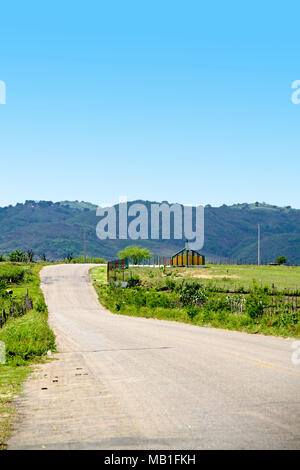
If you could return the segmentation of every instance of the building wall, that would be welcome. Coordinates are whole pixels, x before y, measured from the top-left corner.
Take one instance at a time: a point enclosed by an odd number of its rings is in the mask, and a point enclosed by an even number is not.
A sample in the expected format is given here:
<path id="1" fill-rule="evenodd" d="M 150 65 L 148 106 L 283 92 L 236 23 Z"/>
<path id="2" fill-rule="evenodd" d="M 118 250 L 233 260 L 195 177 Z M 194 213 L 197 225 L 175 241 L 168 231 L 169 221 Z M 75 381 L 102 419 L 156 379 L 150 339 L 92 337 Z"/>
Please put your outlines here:
<path id="1" fill-rule="evenodd" d="M 199 254 L 199 258 L 195 253 L 193 257 L 193 255 L 189 253 L 188 258 L 188 264 L 187 261 L 187 255 L 184 253 L 183 255 L 173 256 L 172 259 L 172 264 L 175 266 L 182 266 L 182 265 L 186 266 L 187 264 L 192 266 L 192 265 L 196 266 L 197 265 L 204 265 L 205 263 L 205 257 L 200 255 Z"/>

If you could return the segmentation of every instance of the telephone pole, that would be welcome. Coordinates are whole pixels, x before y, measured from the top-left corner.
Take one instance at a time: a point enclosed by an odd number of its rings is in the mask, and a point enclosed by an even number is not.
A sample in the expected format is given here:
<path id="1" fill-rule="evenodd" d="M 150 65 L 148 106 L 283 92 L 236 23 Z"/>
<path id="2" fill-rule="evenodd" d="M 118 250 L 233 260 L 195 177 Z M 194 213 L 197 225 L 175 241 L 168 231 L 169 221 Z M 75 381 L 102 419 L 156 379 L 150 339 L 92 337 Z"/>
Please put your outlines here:
<path id="1" fill-rule="evenodd" d="M 86 263 L 86 225 L 84 225 L 84 263 Z"/>
<path id="2" fill-rule="evenodd" d="M 259 267 L 260 263 L 260 243 L 261 239 L 260 241 L 261 236 L 260 229 L 260 224 L 258 224 L 258 254 L 257 263 Z"/>

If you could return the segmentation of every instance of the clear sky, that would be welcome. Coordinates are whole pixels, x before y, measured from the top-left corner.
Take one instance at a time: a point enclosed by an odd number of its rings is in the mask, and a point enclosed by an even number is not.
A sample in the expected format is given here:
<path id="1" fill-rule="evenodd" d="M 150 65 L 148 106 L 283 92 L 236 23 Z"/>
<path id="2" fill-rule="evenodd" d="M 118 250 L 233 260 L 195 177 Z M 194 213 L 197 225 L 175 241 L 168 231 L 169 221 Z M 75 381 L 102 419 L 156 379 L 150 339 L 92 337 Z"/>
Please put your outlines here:
<path id="1" fill-rule="evenodd" d="M 6 105 L 0 105 L 0 155 L 1 161 L 0 206 L 28 200 L 83 200 L 97 203 L 118 201 L 119 195 L 125 195 L 130 199 L 167 200 L 180 203 L 217 205 L 257 201 L 300 208 L 300 105 L 291 104 L 292 82 L 300 79 L 300 2 L 248 1 L 130 1 L 46 1 L 25 1 L 2 2 L 0 10 L 0 79 L 6 83 L 7 90 Z"/>

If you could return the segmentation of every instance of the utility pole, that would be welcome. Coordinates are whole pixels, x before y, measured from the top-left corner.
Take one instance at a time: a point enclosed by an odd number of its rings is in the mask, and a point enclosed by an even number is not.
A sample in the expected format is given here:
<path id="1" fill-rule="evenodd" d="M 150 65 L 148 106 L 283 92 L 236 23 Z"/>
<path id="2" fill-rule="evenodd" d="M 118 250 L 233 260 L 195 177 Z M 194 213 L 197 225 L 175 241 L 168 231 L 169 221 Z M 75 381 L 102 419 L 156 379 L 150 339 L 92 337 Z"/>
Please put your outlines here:
<path id="1" fill-rule="evenodd" d="M 186 239 L 186 266 L 190 265 L 189 264 L 189 260 L 188 258 L 189 254 L 189 250 L 188 239 Z"/>
<path id="2" fill-rule="evenodd" d="M 84 263 L 86 263 L 86 225 L 84 225 Z"/>
<path id="3" fill-rule="evenodd" d="M 260 229 L 260 224 L 258 224 L 258 258 L 257 263 L 259 267 L 260 264 L 260 236 L 261 238 Z"/>

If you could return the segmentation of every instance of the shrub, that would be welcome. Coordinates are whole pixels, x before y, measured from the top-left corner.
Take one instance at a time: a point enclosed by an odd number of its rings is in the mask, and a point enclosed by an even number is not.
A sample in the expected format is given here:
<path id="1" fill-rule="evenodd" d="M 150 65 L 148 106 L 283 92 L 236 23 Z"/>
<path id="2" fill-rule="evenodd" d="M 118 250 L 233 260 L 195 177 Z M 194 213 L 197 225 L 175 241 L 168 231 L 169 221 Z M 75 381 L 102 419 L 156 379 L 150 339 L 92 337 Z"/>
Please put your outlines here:
<path id="1" fill-rule="evenodd" d="M 183 286 L 180 294 L 180 298 L 179 298 L 183 305 L 200 305 L 206 302 L 208 298 L 206 292 L 205 288 L 203 287 L 199 284 L 195 282 L 191 282 L 193 283 L 186 284 Z"/>
<path id="2" fill-rule="evenodd" d="M 176 286 L 176 282 L 172 279 L 167 278 L 165 282 L 166 284 L 167 289 L 171 291 L 174 291 Z"/>
<path id="3" fill-rule="evenodd" d="M 187 313 L 190 319 L 193 320 L 197 314 L 198 314 L 200 310 L 199 307 L 193 306 L 195 305 L 190 305 L 187 309 Z"/>
<path id="4" fill-rule="evenodd" d="M 286 256 L 282 255 L 280 256 L 276 259 L 276 263 L 280 264 L 284 264 L 288 263 L 288 258 L 287 260 Z"/>
<path id="5" fill-rule="evenodd" d="M 214 297 L 208 300 L 208 306 L 211 310 L 215 311 L 226 310 L 231 310 L 230 297 L 228 296 L 224 296 L 220 297 Z"/>
<path id="6" fill-rule="evenodd" d="M 140 284 L 140 279 L 138 275 L 134 275 L 130 277 L 127 282 L 128 282 L 128 287 L 134 287 Z"/>
<path id="7" fill-rule="evenodd" d="M 143 290 L 138 289 L 140 290 L 135 290 L 133 294 L 133 301 L 134 305 L 135 305 L 139 308 L 146 305 L 146 297 L 145 292 L 143 292 Z"/>
<path id="8" fill-rule="evenodd" d="M 245 306 L 246 313 L 253 319 L 257 319 L 261 317 L 264 313 L 265 308 L 267 308 L 269 304 L 267 294 L 262 290 L 256 289 L 252 292 L 246 297 Z"/>
<path id="9" fill-rule="evenodd" d="M 9 260 L 9 261 L 14 262 L 26 262 L 27 260 L 27 256 L 25 252 L 21 250 L 16 250 L 11 252 L 10 252 L 8 256 Z"/>
<path id="10" fill-rule="evenodd" d="M 154 288 L 155 288 L 156 291 L 167 291 L 168 289 L 167 285 L 164 283 L 160 283 L 162 282 L 157 281 Z"/>
<path id="11" fill-rule="evenodd" d="M 299 321 L 299 319 L 296 313 L 294 312 L 282 312 L 281 314 L 280 312 L 276 319 L 273 323 L 275 325 L 284 327 L 297 325 Z"/>

